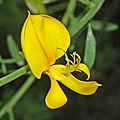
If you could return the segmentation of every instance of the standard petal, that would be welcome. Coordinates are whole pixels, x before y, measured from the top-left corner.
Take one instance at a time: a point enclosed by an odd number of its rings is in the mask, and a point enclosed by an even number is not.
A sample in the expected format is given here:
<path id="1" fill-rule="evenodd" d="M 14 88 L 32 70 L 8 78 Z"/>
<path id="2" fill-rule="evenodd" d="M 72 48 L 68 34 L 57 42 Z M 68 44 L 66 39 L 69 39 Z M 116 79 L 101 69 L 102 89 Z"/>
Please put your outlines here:
<path id="1" fill-rule="evenodd" d="M 39 78 L 40 78 L 43 71 L 49 68 L 51 63 L 50 62 L 52 61 L 49 61 L 48 57 L 45 50 L 44 49 L 38 38 L 36 34 L 36 32 L 34 28 L 33 24 L 30 19 L 30 17 L 29 15 L 23 27 L 21 35 L 21 43 L 24 54 L 27 61 L 29 65 L 31 70 L 36 77 Z"/>
<path id="2" fill-rule="evenodd" d="M 59 49 L 57 48 L 60 48 L 66 51 L 70 43 L 70 38 L 69 34 L 67 30 L 59 21 L 54 18 L 47 15 L 42 14 L 40 15 L 30 15 L 30 12 L 26 20 L 22 29 L 21 38 L 21 42 L 23 51 L 30 68 L 34 75 L 38 78 L 40 78 L 43 71 L 47 70 L 50 66 L 50 65 L 54 64 L 56 59 L 60 57 L 65 53 Z"/>
<path id="3" fill-rule="evenodd" d="M 90 76 L 90 73 L 89 69 L 85 64 L 81 63 L 80 63 L 78 67 L 78 69 L 86 73 L 87 75 L 87 79 L 85 80 L 89 80 Z"/>
<path id="4" fill-rule="evenodd" d="M 53 78 L 56 79 L 69 88 L 74 91 L 80 94 L 86 95 L 90 95 L 95 93 L 99 85 L 100 87 L 101 85 L 102 84 L 98 84 L 98 83 L 94 81 L 91 81 L 87 82 L 89 81 L 84 81 L 76 79 L 73 75 L 69 73 L 70 74 L 61 74 L 58 70 L 54 69 L 54 66 L 52 69 L 51 67 L 50 73 Z M 57 69 L 57 65 L 55 66 Z M 61 65 L 60 65 L 61 67 L 63 66 Z M 64 69 L 64 66 L 63 67 Z"/>
<path id="5" fill-rule="evenodd" d="M 47 56 L 51 59 L 54 58 L 52 59 L 57 59 L 61 57 L 63 54 L 64 56 L 64 52 L 57 48 L 60 48 L 64 50 L 65 51 L 66 51 L 70 44 L 70 36 L 67 30 L 63 24 L 56 19 L 50 16 L 43 14 L 39 14 L 41 15 L 30 15 L 31 17 L 32 23 L 33 21 L 34 28 L 39 39 L 39 40 L 41 43 L 43 47 L 46 52 Z"/>
<path id="6" fill-rule="evenodd" d="M 49 108 L 54 109 L 61 107 L 67 102 L 67 97 L 66 96 L 60 87 L 56 80 L 51 77 L 50 76 L 51 82 L 51 86 L 49 91 L 47 95 L 45 100 L 46 104 Z"/>

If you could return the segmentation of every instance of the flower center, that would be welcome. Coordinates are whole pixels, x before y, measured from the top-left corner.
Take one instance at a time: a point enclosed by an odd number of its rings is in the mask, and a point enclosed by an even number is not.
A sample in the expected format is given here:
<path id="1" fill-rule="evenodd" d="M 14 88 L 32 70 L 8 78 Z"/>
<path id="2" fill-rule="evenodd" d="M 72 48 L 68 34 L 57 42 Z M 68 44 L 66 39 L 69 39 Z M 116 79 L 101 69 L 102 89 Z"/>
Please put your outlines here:
<path id="1" fill-rule="evenodd" d="M 63 69 L 63 73 L 66 73 L 64 74 L 69 73 L 70 73 L 74 71 L 78 71 L 78 67 L 80 63 L 81 59 L 81 57 L 75 52 L 74 52 L 71 54 L 70 55 L 73 59 L 73 61 L 69 59 L 66 53 L 65 54 L 65 59 L 67 63 L 66 62 L 66 66 L 64 70 Z"/>
<path id="2" fill-rule="evenodd" d="M 57 65 L 52 65 L 49 69 L 45 71 L 45 74 L 49 74 L 50 72 L 51 67 L 53 69 L 55 69 L 61 73 L 65 75 L 66 74 L 76 71 L 81 72 L 80 68 L 79 70 L 79 65 L 81 61 L 81 57 L 75 52 L 74 52 L 71 54 L 69 55 L 71 56 L 73 60 L 70 60 L 68 57 L 68 56 L 64 50 L 60 48 L 56 48 L 63 51 L 65 55 L 66 64 L 64 67 L 64 65 L 61 67 L 54 67 Z"/>

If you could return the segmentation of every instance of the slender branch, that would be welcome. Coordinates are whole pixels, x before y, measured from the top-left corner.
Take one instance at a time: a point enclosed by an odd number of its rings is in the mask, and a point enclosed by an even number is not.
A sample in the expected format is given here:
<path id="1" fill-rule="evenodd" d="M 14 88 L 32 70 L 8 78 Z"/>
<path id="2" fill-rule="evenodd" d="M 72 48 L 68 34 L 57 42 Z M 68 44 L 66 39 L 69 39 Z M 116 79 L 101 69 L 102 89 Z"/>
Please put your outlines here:
<path id="1" fill-rule="evenodd" d="M 88 6 L 91 7 L 95 4 L 88 0 L 77 0 L 82 3 L 83 3 L 83 4 Z"/>
<path id="2" fill-rule="evenodd" d="M 7 75 L 4 77 L 0 78 L 0 87 L 12 81 L 21 76 L 29 71 L 29 69 L 28 65 L 24 66 L 23 67 L 19 69 L 14 72 L 12 72 L 12 73 Z"/>
<path id="3" fill-rule="evenodd" d="M 94 7 L 93 5 L 89 10 L 82 18 L 78 19 L 78 22 L 77 20 L 75 26 L 72 27 L 72 29 L 70 29 L 71 38 L 72 37 L 78 32 L 82 29 L 80 28 L 83 28 L 84 24 L 85 25 L 91 20 L 101 7 L 105 0 L 91 0 L 93 1 L 90 1 L 94 3 Z"/>
<path id="4" fill-rule="evenodd" d="M 75 7 L 76 9 L 77 0 L 70 0 L 68 4 L 68 6 L 63 17 L 62 16 L 62 20 L 61 20 L 64 25 L 67 25 L 70 18 L 70 17 L 74 15 Z"/>
<path id="5" fill-rule="evenodd" d="M 9 64 L 17 62 L 17 59 L 7 58 L 9 59 L 0 59 L 0 63 L 4 63 Z"/>
<path id="6" fill-rule="evenodd" d="M 14 111 L 12 109 L 8 111 L 9 119 L 10 120 L 15 120 L 14 113 Z"/>
<path id="7" fill-rule="evenodd" d="M 29 88 L 35 80 L 34 76 L 32 75 L 31 74 L 22 86 L 10 100 L 4 105 L 2 109 L 0 109 L 0 120 L 6 113 L 7 111 L 8 113 L 10 109 L 11 110 L 16 104 L 25 93 Z"/>

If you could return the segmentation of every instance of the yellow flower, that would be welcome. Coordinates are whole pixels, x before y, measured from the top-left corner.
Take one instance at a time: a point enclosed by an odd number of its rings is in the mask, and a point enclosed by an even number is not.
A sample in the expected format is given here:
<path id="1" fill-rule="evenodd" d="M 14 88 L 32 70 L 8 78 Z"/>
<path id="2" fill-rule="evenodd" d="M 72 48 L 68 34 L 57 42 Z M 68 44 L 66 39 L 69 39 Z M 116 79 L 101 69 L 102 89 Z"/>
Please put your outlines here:
<path id="1" fill-rule="evenodd" d="M 60 87 L 58 83 L 58 81 L 60 82 L 72 90 L 80 94 L 87 95 L 89 95 L 94 94 L 98 87 L 102 85 L 94 81 L 85 81 L 79 80 L 72 75 L 71 73 L 75 71 L 81 72 L 82 71 L 87 74 L 88 78 L 85 80 L 89 80 L 90 76 L 90 73 L 88 67 L 84 64 L 79 62 L 81 61 L 80 56 L 75 52 L 71 55 L 73 59 L 73 61 L 71 61 L 68 57 L 65 52 L 66 52 L 70 44 L 70 36 L 67 30 L 62 23 L 61 23 L 56 19 L 50 16 L 44 14 L 36 15 L 31 15 L 30 12 L 26 20 L 22 29 L 21 38 L 21 43 L 23 51 L 24 54 L 28 64 L 33 74 L 39 79 L 41 78 L 41 73 L 47 74 L 50 78 L 51 82 L 51 86 L 45 100 L 46 104 L 49 108 L 54 109 L 58 108 L 62 106 L 67 102 L 67 98 L 66 96 Z M 65 59 L 68 63 L 66 65 L 62 65 L 60 64 L 54 65 L 55 61 L 62 56 L 65 55 Z"/>

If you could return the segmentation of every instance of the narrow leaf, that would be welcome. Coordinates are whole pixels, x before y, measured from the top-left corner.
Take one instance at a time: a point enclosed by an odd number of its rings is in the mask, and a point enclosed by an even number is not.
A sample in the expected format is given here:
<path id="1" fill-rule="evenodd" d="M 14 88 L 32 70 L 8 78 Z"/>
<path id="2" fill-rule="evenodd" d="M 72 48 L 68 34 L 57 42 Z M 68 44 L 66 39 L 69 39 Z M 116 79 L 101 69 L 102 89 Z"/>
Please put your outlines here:
<path id="1" fill-rule="evenodd" d="M 24 65 L 24 61 L 23 56 L 22 58 L 19 54 L 19 50 L 17 45 L 13 37 L 11 36 L 13 35 L 8 35 L 7 38 L 7 43 L 8 49 L 10 54 L 13 59 L 16 59 L 16 62 L 15 63 L 19 66 L 20 66 Z"/>
<path id="2" fill-rule="evenodd" d="M 1 63 L 1 70 L 3 74 L 6 74 L 7 72 L 7 68 L 5 63 Z M 0 54 L 0 61 L 4 60 L 2 58 Z"/>
<path id="3" fill-rule="evenodd" d="M 16 58 L 18 55 L 17 51 L 18 53 L 18 48 L 16 43 L 12 35 L 8 35 L 7 38 L 7 44 L 9 52 L 11 56 L 11 57 Z"/>
<path id="4" fill-rule="evenodd" d="M 104 26 L 102 25 L 104 25 L 104 21 L 97 20 L 93 20 L 91 23 L 93 29 L 97 31 L 102 30 Z M 107 22 L 107 24 L 104 29 L 105 29 L 106 32 L 111 32 L 116 30 L 120 28 L 119 27 L 117 24 L 109 22 L 108 24 Z"/>
<path id="5" fill-rule="evenodd" d="M 83 4 L 88 6 L 91 7 L 95 4 L 88 0 L 77 0 Z"/>
<path id="6" fill-rule="evenodd" d="M 75 26 L 71 25 L 73 26 L 68 26 L 71 37 L 72 37 L 79 32 L 80 32 L 80 31 L 88 22 L 89 21 L 92 19 L 101 7 L 105 1 L 106 0 L 92 0 L 92 1 L 94 4 L 94 6 L 90 7 L 91 8 L 87 11 L 89 12 L 86 12 L 81 18 L 81 14 L 78 18 L 77 16 L 77 21 L 74 22 L 77 23 L 73 25 Z"/>
<path id="7" fill-rule="evenodd" d="M 91 25 L 89 23 L 88 27 L 87 38 L 86 37 L 85 49 L 84 58 L 84 62 L 89 68 L 90 70 L 94 64 L 96 52 L 96 41 L 92 31 Z"/>

